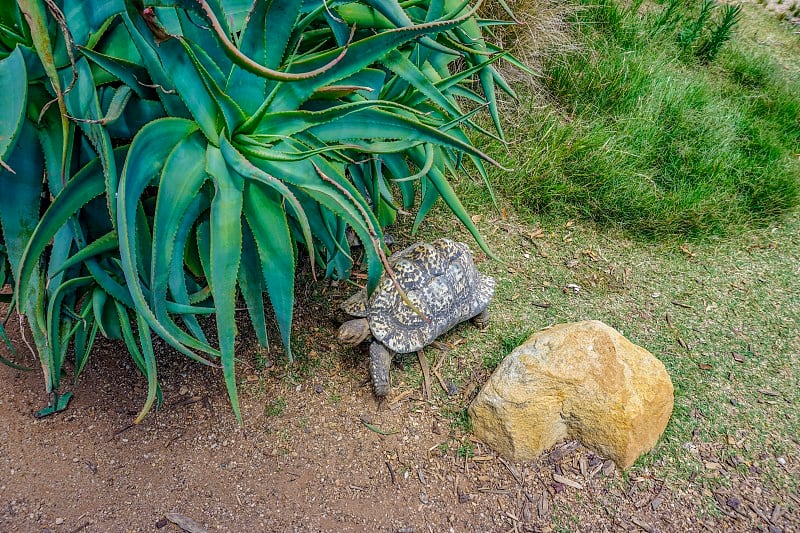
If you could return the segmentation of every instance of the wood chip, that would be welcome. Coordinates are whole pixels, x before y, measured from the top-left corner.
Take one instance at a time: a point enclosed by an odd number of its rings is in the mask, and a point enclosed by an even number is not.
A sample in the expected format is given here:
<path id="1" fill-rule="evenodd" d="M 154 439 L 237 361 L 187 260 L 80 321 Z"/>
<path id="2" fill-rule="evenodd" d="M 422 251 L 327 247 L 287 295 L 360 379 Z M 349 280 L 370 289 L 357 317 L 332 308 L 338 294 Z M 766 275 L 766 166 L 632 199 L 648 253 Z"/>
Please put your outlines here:
<path id="1" fill-rule="evenodd" d="M 506 496 L 511 495 L 511 491 L 507 489 L 495 489 L 491 487 L 480 487 L 477 489 L 479 492 L 498 495 L 504 495 Z"/>
<path id="2" fill-rule="evenodd" d="M 581 455 L 579 459 L 579 465 L 581 474 L 585 479 L 588 473 L 588 459 L 583 455 Z"/>
<path id="3" fill-rule="evenodd" d="M 732 352 L 732 355 L 735 361 L 739 363 L 743 363 L 745 362 L 745 358 L 741 354 L 734 352 Z"/>
<path id="4" fill-rule="evenodd" d="M 555 448 L 548 458 L 551 463 L 558 463 L 565 457 L 574 451 L 579 445 L 578 441 L 570 441 Z"/>
<path id="5" fill-rule="evenodd" d="M 553 476 L 554 481 L 568 486 L 579 490 L 583 490 L 583 485 L 580 483 L 564 476 L 554 473 Z"/>
<path id="6" fill-rule="evenodd" d="M 540 518 L 544 517 L 548 513 L 549 509 L 549 496 L 547 492 L 543 490 L 540 498 L 537 505 L 537 512 Z"/>
<path id="7" fill-rule="evenodd" d="M 655 529 L 651 525 L 636 517 L 632 517 L 631 520 L 633 523 L 645 531 L 649 533 L 651 533 L 655 532 Z"/>
<path id="8" fill-rule="evenodd" d="M 690 305 L 682 302 L 674 301 L 674 299 L 671 303 L 676 306 L 687 309 L 693 309 L 693 306 Z"/>
<path id="9" fill-rule="evenodd" d="M 165 515 L 168 520 L 189 533 L 208 533 L 208 530 L 200 524 L 194 520 L 179 513 L 171 512 Z"/>
<path id="10" fill-rule="evenodd" d="M 409 389 L 400 393 L 389 401 L 387 405 L 391 408 L 392 407 L 409 398 L 415 392 Z"/>
<path id="11" fill-rule="evenodd" d="M 650 503 L 652 510 L 657 510 L 663 502 L 664 501 L 662 497 L 658 496 L 654 498 L 653 499 Z"/>
<path id="12" fill-rule="evenodd" d="M 595 476 L 596 476 L 599 471 L 603 468 L 603 464 L 601 463 L 594 467 L 592 471 L 590 471 L 588 476 L 587 479 L 590 480 Z"/>
<path id="13" fill-rule="evenodd" d="M 609 460 L 608 460 L 603 463 L 602 467 L 603 473 L 606 476 L 610 476 L 614 473 L 615 469 L 615 465 L 613 461 Z"/>
<path id="14" fill-rule="evenodd" d="M 748 501 L 748 505 L 753 512 L 754 512 L 764 521 L 768 524 L 773 525 L 769 517 L 768 517 L 753 503 Z"/>
<path id="15" fill-rule="evenodd" d="M 758 389 L 758 392 L 765 395 L 773 397 L 778 397 L 782 396 L 778 392 L 767 389 Z"/>
<path id="16" fill-rule="evenodd" d="M 515 479 L 518 484 L 522 485 L 523 483 L 522 477 L 518 469 L 512 464 L 508 462 L 501 458 L 499 460 L 509 471 Z"/>
<path id="17" fill-rule="evenodd" d="M 427 486 L 427 481 L 423 471 L 421 467 L 418 467 L 417 472 L 418 478 L 421 484 L 425 486 Z"/>

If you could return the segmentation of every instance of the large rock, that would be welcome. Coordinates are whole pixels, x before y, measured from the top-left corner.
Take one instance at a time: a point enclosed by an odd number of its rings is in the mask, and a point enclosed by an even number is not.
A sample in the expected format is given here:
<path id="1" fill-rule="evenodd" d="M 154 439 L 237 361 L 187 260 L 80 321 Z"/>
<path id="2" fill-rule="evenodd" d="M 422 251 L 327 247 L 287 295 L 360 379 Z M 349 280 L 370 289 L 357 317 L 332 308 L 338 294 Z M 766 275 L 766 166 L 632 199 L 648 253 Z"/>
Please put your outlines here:
<path id="1" fill-rule="evenodd" d="M 612 459 L 620 468 L 627 468 L 642 454 L 653 448 L 666 426 L 673 408 L 673 386 L 663 364 L 645 349 L 632 343 L 615 330 L 599 321 L 587 321 L 555 326 L 536 333 L 503 360 L 470 406 L 469 411 L 476 436 L 506 457 L 515 461 L 531 460 L 560 441 L 577 438 L 600 455 Z"/>

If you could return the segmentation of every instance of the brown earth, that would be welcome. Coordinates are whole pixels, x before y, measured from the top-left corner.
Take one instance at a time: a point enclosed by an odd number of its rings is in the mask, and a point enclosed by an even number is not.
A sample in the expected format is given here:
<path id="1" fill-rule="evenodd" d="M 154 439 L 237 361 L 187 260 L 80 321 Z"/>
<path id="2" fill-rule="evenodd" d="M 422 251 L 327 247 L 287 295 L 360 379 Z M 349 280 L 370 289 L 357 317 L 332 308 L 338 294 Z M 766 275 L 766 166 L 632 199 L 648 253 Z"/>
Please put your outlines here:
<path id="1" fill-rule="evenodd" d="M 797 500 L 773 509 L 768 480 L 734 473 L 729 489 L 713 494 L 692 482 L 676 484 L 658 477 L 658 463 L 620 475 L 612 465 L 573 442 L 558 446 L 536 462 L 510 465 L 464 433 L 452 416 L 464 408 L 471 390 L 425 402 L 419 389 L 402 381 L 416 372 L 397 370 L 394 398 L 379 406 L 365 381 L 367 354 L 338 351 L 331 340 L 335 325 L 324 309 L 309 303 L 310 316 L 300 316 L 298 323 L 309 356 L 292 366 L 247 358 L 239 368 L 244 426 L 235 425 L 219 373 L 164 350 L 160 357 L 164 404 L 138 425 L 130 424 L 145 396 L 143 380 L 135 375 L 121 345 L 106 342 L 95 350 L 67 411 L 37 421 L 31 414 L 46 404 L 40 374 L 0 367 L 0 531 L 181 531 L 164 517 L 172 511 L 215 531 L 461 531 L 644 530 L 649 531 L 798 530 Z M 449 357 L 447 351 L 428 349 L 431 362 Z M 697 452 L 708 461 L 723 461 L 701 445 Z M 19 334 L 11 323 L 10 334 L 21 347 Z M 446 338 L 457 343 L 459 329 Z"/>

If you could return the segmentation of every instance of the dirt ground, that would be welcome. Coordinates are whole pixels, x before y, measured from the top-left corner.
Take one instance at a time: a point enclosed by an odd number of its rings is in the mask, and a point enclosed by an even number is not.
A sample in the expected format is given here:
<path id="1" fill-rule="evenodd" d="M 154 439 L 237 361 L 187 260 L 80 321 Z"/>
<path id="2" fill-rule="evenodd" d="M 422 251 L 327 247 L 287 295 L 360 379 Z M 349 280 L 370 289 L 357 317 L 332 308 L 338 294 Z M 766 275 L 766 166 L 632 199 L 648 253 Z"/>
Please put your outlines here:
<path id="1" fill-rule="evenodd" d="M 177 521 L 188 531 L 702 531 L 798 531 L 797 499 L 786 507 L 772 506 L 767 482 L 754 471 L 752 476 L 735 475 L 729 490 L 712 494 L 692 483 L 676 485 L 657 477 L 658 463 L 622 476 L 612 465 L 574 442 L 560 445 L 535 463 L 509 464 L 463 433 L 450 414 L 464 408 L 468 389 L 443 400 L 423 401 L 420 390 L 403 382 L 395 383 L 395 400 L 379 406 L 364 378 L 367 374 L 365 353 L 342 354 L 328 339 L 336 327 L 331 317 L 312 306 L 310 316 L 298 317 L 311 349 L 305 363 L 313 372 L 263 360 L 245 360 L 240 369 L 244 426 L 238 428 L 229 408 L 219 372 L 187 361 L 179 355 L 160 357 L 164 405 L 136 426 L 130 424 L 146 395 L 142 379 L 135 376 L 127 357 L 119 357 L 120 345 L 105 343 L 95 350 L 67 411 L 38 421 L 31 415 L 46 403 L 39 373 L 0 368 L 0 531 L 180 531 Z M 719 460 L 710 448 L 697 451 L 710 461 Z M 554 473 L 570 479 L 574 484 L 554 482 Z M 19 342 L 19 332 L 11 325 L 9 334 Z M 707 508 L 710 495 L 718 507 Z"/>
<path id="2" fill-rule="evenodd" d="M 147 392 L 120 343 L 103 342 L 94 350 L 67 411 L 37 421 L 32 414 L 46 405 L 40 372 L 22 372 L 0 366 L 0 533 L 38 531 L 66 532 L 193 531 L 499 531 L 779 531 L 800 532 L 800 499 L 797 494 L 778 495 L 757 466 L 744 473 L 711 444 L 686 442 L 687 450 L 730 479 L 714 492 L 698 482 L 660 478 L 659 462 L 621 474 L 612 464 L 572 441 L 558 446 L 534 463 L 510 464 L 473 439 L 453 419 L 475 393 L 467 387 L 454 396 L 425 400 L 416 381 L 397 371 L 393 399 L 378 405 L 367 381 L 366 352 L 344 352 L 333 343 L 335 323 L 327 308 L 311 306 L 296 322 L 306 357 L 295 366 L 246 355 L 238 368 L 244 425 L 238 426 L 230 410 L 220 371 L 195 364 L 165 349 L 158 362 L 165 403 L 138 425 L 131 424 Z M 8 331 L 17 348 L 25 346 L 12 320 Z M 447 352 L 431 348 L 431 358 L 448 357 Z M 569 485 L 554 481 L 554 473 L 573 481 Z M 252 343 L 244 342 L 241 353 L 253 353 Z M 475 375 L 473 383 L 481 383 L 486 375 Z"/>

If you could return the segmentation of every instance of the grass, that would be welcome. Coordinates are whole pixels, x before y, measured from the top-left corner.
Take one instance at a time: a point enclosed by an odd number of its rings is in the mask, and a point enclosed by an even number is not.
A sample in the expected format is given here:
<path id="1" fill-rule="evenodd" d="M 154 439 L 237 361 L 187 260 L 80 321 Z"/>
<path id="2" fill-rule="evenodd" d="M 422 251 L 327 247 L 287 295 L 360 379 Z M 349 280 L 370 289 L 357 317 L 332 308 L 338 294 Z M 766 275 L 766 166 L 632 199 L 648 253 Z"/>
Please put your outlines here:
<path id="1" fill-rule="evenodd" d="M 701 36 L 686 37 L 690 22 L 657 25 L 660 9 L 643 16 L 621 10 L 611 1 L 602 1 L 575 14 L 582 50 L 553 57 L 542 65 L 542 89 L 548 99 L 544 102 L 536 91 L 523 91 L 522 113 L 516 117 L 512 148 L 505 163 L 515 171 L 497 176 L 496 187 L 510 198 L 518 213 L 560 212 L 607 226 L 617 226 L 639 236 L 705 238 L 768 223 L 800 203 L 800 163 L 794 155 L 800 142 L 800 82 L 788 75 L 774 59 L 754 51 L 736 37 L 722 46 L 709 66 L 687 51 L 700 50 Z"/>
<path id="2" fill-rule="evenodd" d="M 626 492 L 625 479 L 657 479 L 684 496 L 688 506 L 712 518 L 720 514 L 710 493 L 716 489 L 761 487 L 772 502 L 786 505 L 786 495 L 800 491 L 800 480 L 780 464 L 781 457 L 794 466 L 800 459 L 800 419 L 795 412 L 800 400 L 800 340 L 797 336 L 800 250 L 800 217 L 796 208 L 798 165 L 790 156 L 799 147 L 797 87 L 790 82 L 800 51 L 782 27 L 746 7 L 740 30 L 708 67 L 681 54 L 671 37 L 656 47 L 630 17 L 621 19 L 612 33 L 601 19 L 580 31 L 588 43 L 580 54 L 570 54 L 548 65 L 547 106 L 529 93 L 512 120 L 517 126 L 507 161 L 517 169 L 511 174 L 494 175 L 502 215 L 495 213 L 480 181 L 462 180 L 457 189 L 501 263 L 481 258 L 479 268 L 498 279 L 489 328 L 483 332 L 465 323 L 440 339 L 456 346 L 442 353 L 428 348 L 430 360 L 444 359 L 441 374 L 464 390 L 475 384 L 472 394 L 449 397 L 434 382 L 432 406 L 450 421 L 450 433 L 438 452 L 459 459 L 474 454 L 465 407 L 502 358 L 530 334 L 551 324 L 593 319 L 604 321 L 663 361 L 675 386 L 675 407 L 671 421 L 655 449 L 641 458 L 621 479 L 609 479 L 609 491 Z M 471 243 L 471 239 L 446 210 L 436 208 L 417 236 L 408 235 L 409 216 L 391 231 L 401 244 L 446 235 Z M 414 357 L 392 368 L 394 386 L 418 390 L 423 377 Z M 560 515 L 565 522 L 582 513 L 574 508 Z M 762 40 L 783 43 L 775 50 L 762 48 Z M 670 238 L 641 240 L 641 235 Z"/>
<path id="3" fill-rule="evenodd" d="M 766 491 L 787 492 L 799 490 L 798 481 L 777 463 L 780 456 L 793 463 L 800 459 L 800 447 L 796 440 L 800 427 L 794 408 L 800 401 L 800 375 L 796 367 L 800 344 L 796 331 L 800 313 L 791 295 L 800 294 L 797 266 L 800 262 L 800 221 L 795 213 L 785 223 L 706 243 L 641 243 L 618 231 L 599 230 L 598 226 L 554 216 L 538 217 L 533 225 L 526 218 L 486 216 L 478 225 L 505 264 L 484 260 L 479 267 L 497 278 L 499 286 L 491 308 L 494 318 L 486 332 L 464 325 L 442 338 L 446 342 L 462 336 L 467 340 L 444 355 L 443 377 L 466 385 L 473 380 L 480 386 L 502 357 L 532 332 L 553 324 L 592 319 L 603 320 L 663 361 L 675 385 L 675 410 L 665 433 L 654 452 L 641 457 L 629 475 L 663 478 L 679 491 L 694 487 L 713 490 L 733 484 L 736 480 L 706 466 L 719 462 L 745 479 L 755 467 Z M 462 433 L 468 428 L 458 407 L 435 386 L 442 412 L 451 418 L 453 428 Z M 421 237 L 428 238 L 446 231 L 468 242 L 468 235 L 455 232 L 443 213 L 439 213 Z M 417 366 L 395 371 L 394 382 L 412 383 Z M 580 286 L 579 292 L 564 289 L 569 283 Z"/>
<path id="4" fill-rule="evenodd" d="M 800 224 L 797 150 L 800 145 L 800 41 L 755 6 L 745 6 L 737 32 L 708 66 L 681 51 L 668 31 L 657 46 L 638 18 L 581 13 L 582 52 L 563 55 L 542 67 L 547 75 L 544 88 L 522 89 L 523 105 L 506 109 L 515 128 L 505 163 L 515 171 L 493 175 L 501 210 L 495 213 L 481 182 L 464 180 L 457 189 L 501 263 L 486 260 L 478 265 L 499 280 L 490 328 L 482 333 L 465 324 L 447 336 L 467 339 L 445 355 L 444 377 L 462 385 L 481 384 L 505 356 L 531 333 L 552 324 L 591 319 L 603 320 L 663 361 L 675 385 L 675 409 L 660 443 L 632 467 L 626 477 L 661 479 L 696 503 L 697 510 L 713 518 L 719 513 L 711 495 L 714 490 L 749 490 L 758 485 L 775 504 L 800 491 L 800 483 L 780 461 L 794 466 L 800 458 L 799 374 L 800 340 L 797 335 L 800 313 L 795 301 L 800 291 Z M 419 236 L 428 239 L 446 234 L 470 241 L 445 212 L 437 212 Z M 446 408 L 455 430 L 462 431 L 458 407 Z M 621 481 L 612 481 L 612 490 L 625 490 Z M 438 391 L 441 404 L 453 402 Z M 503 153 L 497 145 L 489 153 Z"/>

